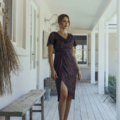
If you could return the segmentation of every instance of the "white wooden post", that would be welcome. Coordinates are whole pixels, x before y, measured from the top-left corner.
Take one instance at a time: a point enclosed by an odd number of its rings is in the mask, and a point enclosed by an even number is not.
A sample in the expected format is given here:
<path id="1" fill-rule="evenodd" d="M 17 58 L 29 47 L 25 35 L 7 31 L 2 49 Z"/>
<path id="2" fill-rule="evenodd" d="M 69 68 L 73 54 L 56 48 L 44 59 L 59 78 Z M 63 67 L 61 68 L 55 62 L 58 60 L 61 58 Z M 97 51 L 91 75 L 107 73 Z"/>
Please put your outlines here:
<path id="1" fill-rule="evenodd" d="M 98 25 L 99 23 L 99 27 L 98 40 L 98 93 L 100 94 L 104 94 L 104 19 L 103 18 L 99 21 Z"/>
<path id="2" fill-rule="evenodd" d="M 117 119 L 115 120 L 120 120 L 120 0 L 117 0 L 117 79 L 116 83 L 117 81 L 116 86 L 116 96 L 117 94 L 116 99 L 116 103 L 117 101 L 116 106 L 116 117 Z"/>
<path id="3" fill-rule="evenodd" d="M 108 87 L 108 76 L 109 72 L 108 74 L 109 67 L 108 65 L 109 63 L 109 43 L 108 39 L 109 39 L 108 27 L 108 23 L 106 23 L 106 87 Z"/>
<path id="4" fill-rule="evenodd" d="M 91 33 L 91 83 L 95 83 L 95 32 L 93 30 Z"/>

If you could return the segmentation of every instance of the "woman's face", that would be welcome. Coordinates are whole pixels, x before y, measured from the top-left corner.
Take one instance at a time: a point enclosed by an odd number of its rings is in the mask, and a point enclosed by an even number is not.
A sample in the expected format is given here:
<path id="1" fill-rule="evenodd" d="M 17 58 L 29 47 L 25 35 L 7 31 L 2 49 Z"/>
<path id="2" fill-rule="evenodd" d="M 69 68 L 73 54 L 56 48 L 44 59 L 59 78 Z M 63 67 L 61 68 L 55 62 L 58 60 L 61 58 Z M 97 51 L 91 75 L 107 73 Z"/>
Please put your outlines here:
<path id="1" fill-rule="evenodd" d="M 64 17 L 61 23 L 61 28 L 66 29 L 68 28 L 69 24 L 69 19 L 66 17 Z"/>

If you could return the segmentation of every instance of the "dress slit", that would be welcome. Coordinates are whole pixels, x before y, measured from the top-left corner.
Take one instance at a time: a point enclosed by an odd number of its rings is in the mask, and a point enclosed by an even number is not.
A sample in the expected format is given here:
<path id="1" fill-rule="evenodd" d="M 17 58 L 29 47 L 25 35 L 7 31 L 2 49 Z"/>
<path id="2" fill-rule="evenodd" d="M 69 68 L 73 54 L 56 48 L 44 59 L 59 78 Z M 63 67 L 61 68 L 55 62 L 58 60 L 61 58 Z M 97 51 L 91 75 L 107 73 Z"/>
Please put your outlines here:
<path id="1" fill-rule="evenodd" d="M 69 92 L 69 87 L 67 86 L 65 82 L 62 80 L 61 79 L 59 90 L 58 97 L 58 102 L 60 99 L 60 94 L 61 86 L 61 82 L 63 81 L 63 82 L 65 85 L 67 89 L 69 94 L 70 94 L 72 100 L 72 95 L 70 91 Z"/>

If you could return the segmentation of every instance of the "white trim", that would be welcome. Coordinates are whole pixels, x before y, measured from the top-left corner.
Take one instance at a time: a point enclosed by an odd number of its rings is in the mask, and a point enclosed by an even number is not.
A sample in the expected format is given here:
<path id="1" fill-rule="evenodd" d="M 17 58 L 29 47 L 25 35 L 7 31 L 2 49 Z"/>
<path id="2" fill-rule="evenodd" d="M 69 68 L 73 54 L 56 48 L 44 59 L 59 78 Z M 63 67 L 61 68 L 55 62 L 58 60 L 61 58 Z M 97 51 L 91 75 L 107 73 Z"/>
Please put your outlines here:
<path id="1" fill-rule="evenodd" d="M 15 47 L 17 46 L 14 47 L 16 51 L 18 56 L 30 56 L 30 50 L 27 50 L 20 47 Z"/>
<path id="2" fill-rule="evenodd" d="M 11 41 L 14 46 L 17 47 L 16 42 Z"/>
<path id="3" fill-rule="evenodd" d="M 96 39 L 94 38 L 96 38 L 95 33 L 93 30 L 91 33 L 91 83 L 95 83 L 95 51 L 96 53 L 95 47 L 95 43 Z"/>
<path id="4" fill-rule="evenodd" d="M 18 56 L 30 56 L 30 50 L 27 50 L 23 48 L 19 47 L 16 46 L 16 43 L 11 41 L 13 46 L 14 46 L 14 48 Z"/>
<path id="5" fill-rule="evenodd" d="M 99 22 L 99 28 L 98 43 L 98 93 L 100 94 L 104 94 L 105 90 L 104 92 L 104 19 L 101 19 Z"/>
<path id="6" fill-rule="evenodd" d="M 108 29 L 108 33 L 116 33 L 117 31 L 117 29 Z M 104 33 L 106 33 L 106 29 L 104 29 Z M 98 33 L 97 29 L 95 32 L 96 33 Z"/>
<path id="7" fill-rule="evenodd" d="M 79 67 L 82 68 L 92 68 L 89 66 L 82 66 L 78 64 Z"/>
<path id="8" fill-rule="evenodd" d="M 120 0 L 117 0 L 117 26 L 118 24 L 117 29 L 117 71 L 116 86 L 116 120 L 120 120 Z"/>
<path id="9" fill-rule="evenodd" d="M 108 76 L 109 72 L 108 74 L 109 70 L 109 38 L 108 27 L 108 23 L 106 23 L 106 41 L 105 39 L 106 45 L 106 56 L 105 54 L 106 58 L 106 87 L 108 87 Z"/>
<path id="10" fill-rule="evenodd" d="M 39 87 L 39 71 L 38 67 L 39 69 L 39 64 L 37 66 L 37 62 L 38 63 L 40 63 L 38 59 L 39 53 L 38 55 L 39 51 L 38 53 L 39 49 L 39 45 L 38 45 L 40 41 L 38 40 L 39 38 L 39 32 L 38 34 L 39 30 L 39 26 L 38 28 L 39 24 L 39 18 L 37 16 L 39 13 L 39 8 L 35 2 L 34 0 L 31 0 L 31 4 L 30 2 L 32 8 L 30 14 L 30 16 L 32 11 L 32 16 L 29 18 L 32 19 L 31 23 L 29 24 L 32 24 L 32 30 L 30 27 L 31 31 L 30 29 L 30 36 L 32 31 L 32 40 L 30 39 L 33 43 L 31 44 L 30 42 L 31 47 L 30 45 L 30 49 L 34 54 L 34 59 L 33 61 L 30 57 L 31 62 L 30 63 L 30 69 L 32 70 L 36 70 L 36 75 L 35 73 L 36 77 L 36 89 L 40 88 Z M 36 16 L 34 16 L 35 14 L 34 10 L 35 12 L 36 10 Z M 30 56 L 32 56 L 31 54 Z"/>

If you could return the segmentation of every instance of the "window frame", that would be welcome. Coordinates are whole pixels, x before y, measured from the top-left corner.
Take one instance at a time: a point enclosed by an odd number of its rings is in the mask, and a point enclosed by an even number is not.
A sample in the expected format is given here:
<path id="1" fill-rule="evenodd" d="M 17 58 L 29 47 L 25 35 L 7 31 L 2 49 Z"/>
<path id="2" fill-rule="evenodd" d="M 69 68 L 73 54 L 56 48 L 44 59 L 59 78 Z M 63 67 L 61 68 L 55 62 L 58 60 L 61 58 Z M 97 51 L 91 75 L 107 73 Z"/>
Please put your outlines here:
<path id="1" fill-rule="evenodd" d="M 4 0 L 3 1 L 5 5 L 5 9 L 6 12 L 7 8 L 9 8 L 9 10 L 7 11 L 9 12 L 10 9 L 11 10 L 11 16 L 10 14 L 11 17 L 9 22 L 8 25 L 8 27 L 10 39 L 12 42 L 13 32 L 13 4 L 13 0 L 10 1 L 9 2 L 9 4 L 11 4 L 11 6 L 7 7 L 6 6 L 7 6 L 8 6 L 8 4 L 7 2 L 7 5 L 6 5 L 5 1 L 6 2 L 7 1 L 8 2 L 8 1 L 8 0 Z M 2 25 L 3 23 L 3 31 L 4 33 L 5 25 L 5 21 L 6 23 L 5 18 L 6 20 L 5 16 L 7 15 L 4 15 L 2 19 L 3 21 Z M 9 31 L 9 26 L 9 24 L 10 26 L 11 27 Z M 11 23 L 12 24 L 11 26 L 9 23 Z M 11 1 L 12 1 L 12 4 L 10 3 Z M 9 18 L 9 16 L 7 17 Z M 10 8 L 9 7 L 12 7 Z M 7 13 L 7 14 L 8 14 L 8 13 Z"/>
<path id="2" fill-rule="evenodd" d="M 90 47 L 88 46 L 89 43 L 88 43 L 88 34 L 73 34 L 73 36 L 86 36 L 87 37 L 87 40 L 86 41 L 87 41 L 87 48 L 86 49 L 87 49 L 87 64 L 83 64 L 83 63 L 81 64 L 81 63 L 79 63 L 77 60 L 78 66 L 80 66 L 80 67 L 82 66 L 82 67 L 88 67 L 88 54 L 90 54 L 88 53 L 89 51 L 88 51 L 88 47 Z M 75 54 L 76 54 L 76 50 L 75 50 Z M 77 46 L 74 49 L 76 49 Z M 77 44 L 78 45 L 78 44 Z"/>
<path id="3" fill-rule="evenodd" d="M 12 0 L 12 9 L 11 7 L 12 11 L 12 18 L 11 16 L 12 20 L 12 27 L 11 25 L 12 29 L 11 27 L 12 31 L 11 34 L 11 38 L 10 39 L 14 46 L 17 46 L 17 42 L 15 38 L 16 32 L 16 28 L 15 30 L 16 23 L 15 25 L 16 21 L 16 1 L 14 0 Z M 6 4 L 5 7 L 6 9 Z M 4 19 L 3 17 L 3 19 L 2 22 Z M 4 16 L 5 16 L 5 15 L 4 14 Z M 3 22 L 2 23 L 3 25 Z M 9 34 L 10 34 L 10 33 L 9 32 Z"/>

